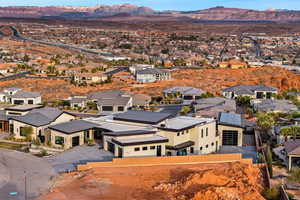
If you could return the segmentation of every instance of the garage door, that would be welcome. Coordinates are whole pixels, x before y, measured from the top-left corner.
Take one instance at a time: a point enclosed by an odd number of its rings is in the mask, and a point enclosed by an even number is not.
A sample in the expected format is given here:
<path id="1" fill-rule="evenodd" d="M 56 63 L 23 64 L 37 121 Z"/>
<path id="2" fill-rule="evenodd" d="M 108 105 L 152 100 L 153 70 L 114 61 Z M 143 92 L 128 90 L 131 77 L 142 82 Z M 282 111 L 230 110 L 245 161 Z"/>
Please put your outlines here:
<path id="1" fill-rule="evenodd" d="M 80 140 L 79 136 L 75 136 L 77 137 L 72 137 L 72 145 L 73 147 L 78 146 L 79 146 L 79 140 Z"/>
<path id="2" fill-rule="evenodd" d="M 232 145 L 237 146 L 238 144 L 238 131 L 232 131 L 224 130 L 222 136 L 222 141 L 223 145 Z"/>
<path id="3" fill-rule="evenodd" d="M 113 143 L 109 142 L 107 142 L 108 147 L 108 151 L 114 154 L 115 152 L 115 145 Z"/>

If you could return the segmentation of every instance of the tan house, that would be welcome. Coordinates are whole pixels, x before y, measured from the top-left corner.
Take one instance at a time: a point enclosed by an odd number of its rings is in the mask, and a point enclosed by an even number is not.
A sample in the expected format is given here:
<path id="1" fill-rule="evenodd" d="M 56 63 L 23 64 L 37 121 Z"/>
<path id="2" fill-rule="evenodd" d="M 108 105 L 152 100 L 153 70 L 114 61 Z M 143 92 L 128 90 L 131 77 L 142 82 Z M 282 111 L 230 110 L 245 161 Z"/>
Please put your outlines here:
<path id="1" fill-rule="evenodd" d="M 74 118 L 76 117 L 71 114 L 67 113 L 56 108 L 46 107 L 42 108 L 33 110 L 24 115 L 11 117 L 9 121 L 10 127 L 10 131 L 15 137 L 16 138 L 24 139 L 25 137 L 23 130 L 24 127 L 32 127 L 33 131 L 32 138 L 34 139 L 38 137 L 40 138 L 43 143 L 45 140 L 45 130 L 51 125 L 69 121 L 76 119 Z"/>
<path id="2" fill-rule="evenodd" d="M 178 155 L 201 154 L 205 154 L 212 153 L 218 151 L 220 146 L 219 137 L 218 133 L 216 131 L 216 121 L 212 118 L 198 118 L 181 116 L 173 118 L 167 120 L 158 127 L 159 130 L 158 135 L 168 138 L 168 142 L 166 148 L 166 155 Z"/>
<path id="3" fill-rule="evenodd" d="M 242 146 L 243 144 L 243 138 L 244 130 L 243 123 L 241 115 L 234 113 L 227 112 L 223 112 L 219 114 L 218 121 L 217 132 L 218 130 L 218 135 L 220 135 L 220 141 L 222 146 Z"/>
<path id="4" fill-rule="evenodd" d="M 106 74 L 102 73 L 90 73 L 86 72 L 88 73 L 76 73 L 73 78 L 74 81 L 79 84 L 84 83 L 88 84 L 99 83 L 106 81 L 108 78 Z"/>

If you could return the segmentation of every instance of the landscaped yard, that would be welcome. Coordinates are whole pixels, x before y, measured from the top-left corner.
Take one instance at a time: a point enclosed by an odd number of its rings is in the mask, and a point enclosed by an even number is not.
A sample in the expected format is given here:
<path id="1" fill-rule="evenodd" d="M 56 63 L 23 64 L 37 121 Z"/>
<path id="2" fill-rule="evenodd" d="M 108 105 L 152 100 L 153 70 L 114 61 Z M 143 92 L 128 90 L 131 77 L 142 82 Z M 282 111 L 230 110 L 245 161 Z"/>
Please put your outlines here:
<path id="1" fill-rule="evenodd" d="M 18 144 L 8 143 L 4 142 L 0 142 L 0 148 L 13 150 L 17 150 L 24 146 L 26 145 Z"/>

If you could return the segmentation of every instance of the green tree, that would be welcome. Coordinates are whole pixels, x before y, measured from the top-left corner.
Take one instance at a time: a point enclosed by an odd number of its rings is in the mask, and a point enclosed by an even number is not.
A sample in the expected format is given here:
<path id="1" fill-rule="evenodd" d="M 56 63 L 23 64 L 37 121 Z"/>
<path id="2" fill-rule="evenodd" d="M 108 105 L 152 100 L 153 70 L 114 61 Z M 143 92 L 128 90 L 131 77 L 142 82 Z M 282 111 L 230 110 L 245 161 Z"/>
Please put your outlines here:
<path id="1" fill-rule="evenodd" d="M 25 137 L 27 142 L 28 141 L 32 141 L 33 129 L 31 126 L 26 126 L 21 128 L 23 129 L 21 131 L 23 136 L 24 134 Z"/>
<path id="2" fill-rule="evenodd" d="M 270 113 L 258 113 L 257 116 L 257 124 L 260 129 L 265 135 L 265 136 L 269 136 L 268 135 L 269 130 L 273 127 L 275 123 L 274 116 Z"/>
<path id="3" fill-rule="evenodd" d="M 296 182 L 300 183 L 300 168 L 298 167 L 294 167 L 296 168 L 293 168 L 288 179 L 294 182 Z"/>
<path id="4" fill-rule="evenodd" d="M 300 127 L 296 126 L 292 126 L 290 127 L 284 128 L 280 130 L 280 135 L 284 136 L 286 141 L 287 139 L 287 137 L 293 137 L 293 139 L 296 139 L 296 137 L 299 133 L 300 135 Z"/>
<path id="5" fill-rule="evenodd" d="M 272 165 L 273 161 L 272 152 L 270 147 L 268 147 L 266 153 L 266 161 L 267 165 L 270 175 L 271 178 L 273 175 L 273 163 Z"/>
<path id="6" fill-rule="evenodd" d="M 189 113 L 190 111 L 191 113 L 191 108 L 188 106 L 183 106 L 181 109 L 180 113 L 181 115 L 185 115 Z"/>

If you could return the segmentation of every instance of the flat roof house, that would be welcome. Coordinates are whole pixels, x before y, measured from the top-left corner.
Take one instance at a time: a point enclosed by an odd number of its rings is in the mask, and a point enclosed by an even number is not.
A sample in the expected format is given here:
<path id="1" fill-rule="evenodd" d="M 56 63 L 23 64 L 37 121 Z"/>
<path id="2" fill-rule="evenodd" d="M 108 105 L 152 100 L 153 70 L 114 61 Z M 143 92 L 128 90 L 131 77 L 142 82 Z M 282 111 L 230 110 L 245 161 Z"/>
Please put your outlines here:
<path id="1" fill-rule="evenodd" d="M 166 121 L 158 126 L 154 126 L 159 129 L 158 135 L 168 138 L 168 142 L 166 148 L 166 155 L 178 155 L 201 154 L 205 154 L 212 153 L 218 151 L 220 144 L 218 135 L 216 131 L 216 121 L 212 118 L 198 118 L 181 116 L 166 120 Z"/>
<path id="2" fill-rule="evenodd" d="M 163 92 L 165 96 L 174 95 L 178 95 L 179 98 L 186 102 L 194 101 L 200 99 L 202 94 L 205 94 L 206 92 L 200 89 L 191 87 L 181 86 L 176 86 L 174 87 L 168 88 L 163 90 Z"/>
<path id="3" fill-rule="evenodd" d="M 243 139 L 244 129 L 242 117 L 240 114 L 225 112 L 221 112 L 219 115 L 218 120 L 218 124 L 217 129 L 220 136 L 221 145 L 236 146 L 242 146 L 243 144 Z"/>
<path id="4" fill-rule="evenodd" d="M 40 104 L 42 103 L 41 94 L 37 92 L 33 92 L 24 90 L 17 88 L 11 88 L 4 90 L 0 95 L 0 101 L 5 102 L 16 105 L 27 104 Z"/>
<path id="5" fill-rule="evenodd" d="M 278 90 L 275 88 L 263 85 L 236 85 L 222 90 L 222 95 L 227 98 L 234 99 L 238 97 L 239 96 L 248 96 L 253 99 L 273 99 L 273 95 L 277 94 Z"/>
<path id="6" fill-rule="evenodd" d="M 162 81 L 171 80 L 171 73 L 167 70 L 154 68 L 154 69 L 149 68 L 151 69 L 147 69 L 141 70 L 136 72 L 136 78 L 137 82 L 142 83 L 149 83 L 158 81 Z"/>

